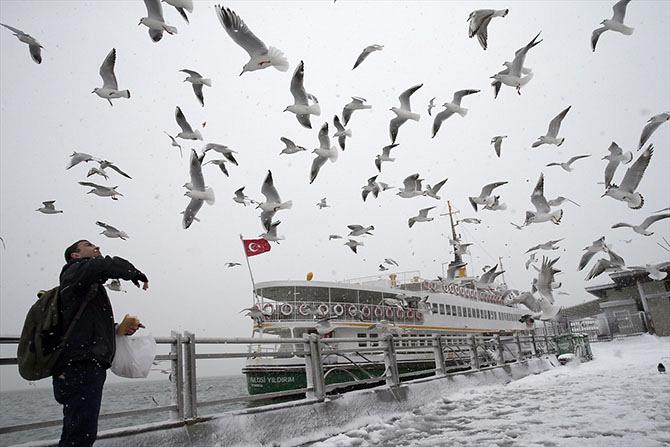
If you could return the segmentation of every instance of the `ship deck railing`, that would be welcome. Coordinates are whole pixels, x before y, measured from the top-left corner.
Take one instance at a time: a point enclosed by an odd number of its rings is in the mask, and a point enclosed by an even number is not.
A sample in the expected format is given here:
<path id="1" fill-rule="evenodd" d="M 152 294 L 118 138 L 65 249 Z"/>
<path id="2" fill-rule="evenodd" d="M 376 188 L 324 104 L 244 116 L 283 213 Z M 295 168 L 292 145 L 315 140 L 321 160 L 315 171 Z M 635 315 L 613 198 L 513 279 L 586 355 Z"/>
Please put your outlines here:
<path id="1" fill-rule="evenodd" d="M 304 334 L 302 338 L 230 338 L 196 337 L 194 333 L 173 331 L 169 337 L 156 337 L 160 350 L 169 350 L 156 356 L 154 360 L 170 362 L 171 401 L 169 405 L 136 408 L 99 415 L 101 420 L 160 413 L 165 414 L 165 420 L 136 427 L 116 428 L 110 436 L 116 436 L 150 430 L 161 430 L 215 418 L 217 413 L 202 414 L 207 407 L 229 407 L 228 411 L 242 411 L 246 413 L 263 410 L 263 405 L 276 403 L 278 398 L 302 399 L 297 404 L 305 404 L 325 399 L 326 395 L 348 387 L 383 385 L 392 387 L 413 379 L 465 373 L 521 361 L 533 356 L 541 356 L 558 351 L 554 336 L 532 332 L 524 334 L 487 336 L 473 335 L 446 336 L 435 334 L 413 336 L 386 334 L 381 337 L 322 338 L 317 334 Z M 222 359 L 227 360 L 261 358 L 271 359 L 283 356 L 281 350 L 255 350 L 260 346 L 279 346 L 288 345 L 291 353 L 300 361 L 306 377 L 306 387 L 261 394 L 245 394 L 242 389 L 239 396 L 205 400 L 199 399 L 197 389 L 198 380 L 196 363 L 206 360 Z M 328 376 L 335 368 L 365 371 L 370 361 L 369 356 L 375 356 L 384 367 L 381 375 L 352 375 L 350 382 L 327 383 Z M 31 421 L 0 427 L 0 434 L 60 426 L 61 418 L 52 420 Z M 18 345 L 19 338 L 14 336 L 0 336 L 0 345 Z M 18 365 L 16 357 L 0 357 L 0 366 Z M 413 359 L 422 368 L 401 372 L 403 366 Z M 237 404 L 237 410 L 230 410 L 231 404 Z M 334 364 L 331 358 L 338 358 Z"/>

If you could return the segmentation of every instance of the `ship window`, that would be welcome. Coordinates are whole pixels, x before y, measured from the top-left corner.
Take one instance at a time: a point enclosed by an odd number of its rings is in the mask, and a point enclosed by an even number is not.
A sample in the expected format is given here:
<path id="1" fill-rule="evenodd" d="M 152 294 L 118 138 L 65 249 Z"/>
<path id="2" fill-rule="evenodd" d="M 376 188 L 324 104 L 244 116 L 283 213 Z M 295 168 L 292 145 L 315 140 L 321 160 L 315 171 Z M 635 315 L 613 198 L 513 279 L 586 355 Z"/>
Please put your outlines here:
<path id="1" fill-rule="evenodd" d="M 454 313 L 453 306 L 449 305 L 446 305 L 446 309 L 447 315 L 454 315 Z"/>
<path id="2" fill-rule="evenodd" d="M 364 341 L 360 341 L 359 343 L 358 341 L 358 346 L 361 347 L 366 347 L 367 345 L 368 344 Z M 368 336 L 364 333 L 357 333 L 357 338 L 365 338 Z"/>
<path id="3" fill-rule="evenodd" d="M 327 304 L 329 298 L 328 293 L 328 288 L 322 287 L 296 287 L 296 295 L 295 299 L 299 302 L 326 302 Z"/>
<path id="4" fill-rule="evenodd" d="M 359 302 L 362 304 L 371 304 L 378 305 L 382 300 L 382 293 L 373 291 L 359 290 Z"/>
<path id="5" fill-rule="evenodd" d="M 331 302 L 353 303 L 357 303 L 358 297 L 357 291 L 354 289 L 332 288 L 330 290 L 330 298 Z"/>
<path id="6" fill-rule="evenodd" d="M 438 304 L 436 303 L 432 303 L 432 312 L 436 314 L 438 313 Z"/>
<path id="7" fill-rule="evenodd" d="M 377 339 L 379 335 L 380 334 L 374 333 L 370 333 L 369 336 L 369 338 Z M 372 342 L 371 341 L 371 346 L 374 347 L 379 346 L 379 343 L 376 341 Z"/>
<path id="8" fill-rule="evenodd" d="M 476 313 L 476 318 L 481 318 L 481 310 L 478 308 L 475 309 Z"/>
<path id="9" fill-rule="evenodd" d="M 467 317 L 471 317 L 470 318 L 473 316 L 472 313 L 472 309 L 468 307 L 467 309 L 466 307 L 467 311 Z"/>
<path id="10" fill-rule="evenodd" d="M 445 308 L 444 304 L 439 304 L 439 314 L 444 315 L 445 313 Z"/>
<path id="11" fill-rule="evenodd" d="M 268 287 L 256 290 L 258 295 L 268 299 L 281 302 L 292 301 L 294 300 L 293 291 L 294 290 L 293 286 L 284 286 L 282 287 Z"/>
<path id="12" fill-rule="evenodd" d="M 456 306 L 457 308 L 457 315 L 460 317 L 462 317 L 462 310 L 461 306 Z"/>

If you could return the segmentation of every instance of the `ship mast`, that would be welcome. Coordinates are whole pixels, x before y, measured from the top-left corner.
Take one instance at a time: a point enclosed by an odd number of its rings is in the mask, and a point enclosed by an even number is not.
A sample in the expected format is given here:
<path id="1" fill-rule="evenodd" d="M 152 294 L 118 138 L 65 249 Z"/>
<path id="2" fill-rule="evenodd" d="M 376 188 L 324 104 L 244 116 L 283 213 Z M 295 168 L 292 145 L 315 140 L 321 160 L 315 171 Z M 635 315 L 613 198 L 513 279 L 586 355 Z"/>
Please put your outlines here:
<path id="1" fill-rule="evenodd" d="M 452 211 L 452 209 L 450 201 L 448 199 L 447 203 L 448 207 L 448 214 L 449 216 L 452 235 L 452 239 L 455 241 L 459 241 L 459 238 L 457 237 L 455 229 L 456 225 L 454 222 L 453 216 L 456 212 Z M 449 266 L 459 265 L 463 263 L 462 258 L 455 246 L 454 248 L 454 261 L 450 262 Z"/>

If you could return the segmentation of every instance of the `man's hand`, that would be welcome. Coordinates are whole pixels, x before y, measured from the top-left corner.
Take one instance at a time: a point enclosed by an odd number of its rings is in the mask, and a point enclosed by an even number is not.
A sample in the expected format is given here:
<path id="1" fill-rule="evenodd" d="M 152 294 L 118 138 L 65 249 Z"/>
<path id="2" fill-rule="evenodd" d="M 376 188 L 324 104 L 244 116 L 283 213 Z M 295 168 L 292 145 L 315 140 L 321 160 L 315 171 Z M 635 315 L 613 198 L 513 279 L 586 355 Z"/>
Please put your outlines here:
<path id="1" fill-rule="evenodd" d="M 139 288 L 140 287 L 139 282 L 143 282 L 142 288 L 143 290 L 147 290 L 149 285 L 148 286 L 149 281 L 145 274 L 140 272 L 134 277 L 131 280 L 135 286 Z"/>
<path id="2" fill-rule="evenodd" d="M 124 318 L 121 323 L 117 326 L 116 334 L 120 336 L 127 335 L 127 336 L 132 335 L 140 328 L 146 328 L 140 321 L 137 317 L 126 314 Z"/>

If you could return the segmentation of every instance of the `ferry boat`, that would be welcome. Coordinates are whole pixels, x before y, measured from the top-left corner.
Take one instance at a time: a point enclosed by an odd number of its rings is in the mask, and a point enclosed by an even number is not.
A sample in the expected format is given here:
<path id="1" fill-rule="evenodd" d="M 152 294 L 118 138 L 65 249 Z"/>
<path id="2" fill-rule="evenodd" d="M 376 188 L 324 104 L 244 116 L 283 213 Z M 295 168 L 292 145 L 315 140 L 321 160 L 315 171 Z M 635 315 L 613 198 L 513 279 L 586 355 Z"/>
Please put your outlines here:
<path id="1" fill-rule="evenodd" d="M 427 346 L 433 333 L 453 338 L 453 345 L 463 344 L 464 334 L 511 334 L 533 328 L 535 323 L 528 318 L 529 310 L 504 301 L 507 289 L 504 284 L 495 285 L 491 279 L 483 283 L 481 278 L 468 277 L 458 245 L 463 245 L 456 233 L 451 207 L 448 202 L 454 255 L 447 277 L 434 280 L 423 280 L 419 272 L 392 273 L 387 276 L 370 277 L 340 282 L 302 281 L 270 281 L 256 284 L 255 290 L 258 312 L 262 317 L 255 319 L 253 338 L 302 338 L 304 334 L 317 332 L 324 338 L 360 338 L 361 342 L 341 343 L 340 349 L 371 348 L 380 345 L 376 340 L 390 331 L 403 332 L 397 356 L 399 373 L 426 371 L 435 367 L 432 355 L 424 350 L 411 351 L 413 346 Z M 277 343 L 276 345 L 258 344 L 252 348 L 257 352 L 274 351 L 272 357 L 250 357 L 242 371 L 246 376 L 248 391 L 251 395 L 306 388 L 305 363 L 302 344 Z M 383 376 L 385 367 L 383 355 L 360 354 L 354 351 L 351 355 L 328 356 L 323 361 L 327 385 L 340 383 Z M 464 367 L 458 352 L 450 352 L 445 358 L 448 367 Z"/>

